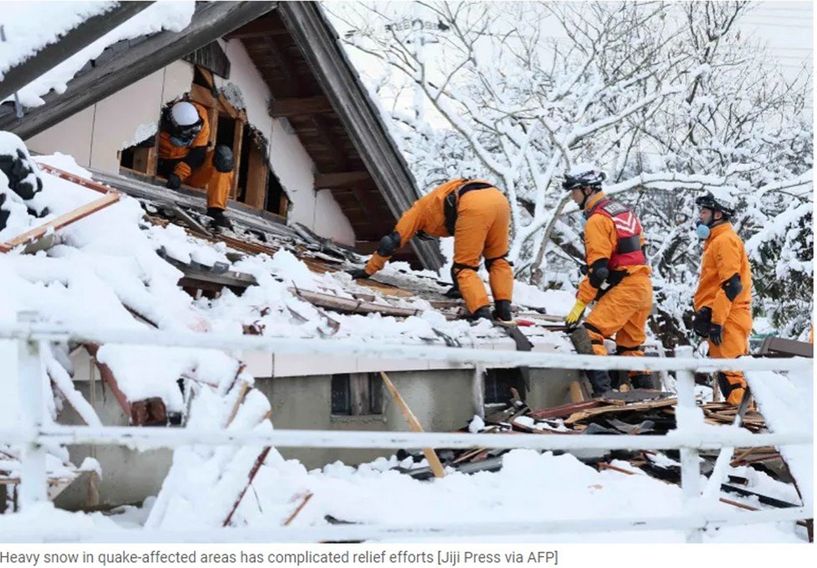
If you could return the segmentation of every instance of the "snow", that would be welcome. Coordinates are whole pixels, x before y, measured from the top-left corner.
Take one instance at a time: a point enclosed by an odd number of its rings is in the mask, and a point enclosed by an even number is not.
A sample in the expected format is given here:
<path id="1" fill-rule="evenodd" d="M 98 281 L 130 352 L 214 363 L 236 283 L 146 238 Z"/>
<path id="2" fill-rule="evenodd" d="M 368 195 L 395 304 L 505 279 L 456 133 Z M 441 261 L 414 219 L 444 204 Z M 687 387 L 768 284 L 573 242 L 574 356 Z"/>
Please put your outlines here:
<path id="1" fill-rule="evenodd" d="M 241 334 L 241 324 L 253 321 L 263 325 L 265 335 L 316 337 L 324 320 L 316 307 L 295 297 L 292 289 L 311 290 L 351 297 L 351 291 L 372 291 L 353 283 L 347 274 L 314 274 L 292 252 L 282 249 L 272 256 L 245 257 L 231 267 L 253 275 L 260 283 L 239 296 L 226 292 L 214 301 L 193 301 L 176 286 L 180 273 L 155 253 L 159 249 L 182 262 L 228 263 L 226 247 L 191 239 L 178 227 L 143 226 L 142 211 L 135 199 L 126 198 L 107 210 L 59 232 L 60 244 L 35 256 L 14 254 L 0 257 L 3 272 L 9 276 L 0 284 L 20 306 L 68 326 L 104 322 L 123 327 L 140 326 L 128 310 L 135 310 L 163 329 L 197 328 Z M 247 496 L 236 514 L 252 527 L 278 526 L 294 507 L 290 497 L 308 490 L 316 495 L 295 522 L 322 525 L 325 513 L 350 521 L 383 524 L 427 521 L 430 510 L 439 522 L 458 522 L 481 518 L 519 520 L 517 503 L 525 496 L 536 495 L 529 511 L 548 505 L 556 515 L 570 516 L 587 507 L 601 515 L 669 514 L 680 511 L 680 490 L 648 478 L 595 471 L 572 457 L 523 451 L 509 453 L 502 471 L 468 476 L 455 473 L 430 485 L 387 470 L 394 462 L 383 459 L 356 469 L 336 464 L 311 472 L 271 451 L 255 482 L 260 508 Z M 234 398 L 217 396 L 236 378 L 239 361 L 225 353 L 210 350 L 103 345 L 97 359 L 111 368 L 127 398 L 134 400 L 160 395 L 170 411 L 182 411 L 185 401 L 176 381 L 181 376 L 191 377 L 196 388 L 187 428 L 226 423 Z M 174 452 L 174 466 L 157 500 L 122 518 L 123 526 L 132 526 L 135 518 L 144 518 L 147 527 L 211 528 L 221 525 L 261 448 L 187 447 Z M 462 321 L 449 322 L 422 299 L 396 299 L 396 305 L 420 307 L 423 314 L 401 320 L 383 315 L 330 315 L 341 324 L 336 337 L 417 342 L 435 340 L 435 329 L 474 344 L 479 336 L 497 332 L 488 324 L 474 326 Z M 41 200 L 57 215 L 98 197 L 95 193 L 47 174 Z M 527 284 L 516 283 L 517 302 L 544 309 L 551 314 L 565 313 L 573 301 L 570 293 L 559 291 L 541 291 Z M 269 430 L 267 398 L 252 390 L 230 428 Z M 80 175 L 88 175 L 70 157 L 58 155 L 38 159 Z M 56 358 L 48 360 L 60 389 L 75 403 Z M 567 350 L 572 349 L 562 335 L 544 331 L 534 337 Z M 92 426 L 99 420 L 90 409 L 77 402 L 81 416 Z M 407 280 L 432 274 L 413 276 L 395 262 L 389 272 Z M 558 425 L 519 421 L 539 430 L 564 429 Z M 92 516 L 70 522 L 106 524 Z M 656 533 L 658 539 L 681 539 L 683 535 Z M 478 431 L 484 424 L 476 417 L 469 427 Z M 61 512 L 52 514 L 67 523 Z M 204 501 L 200 495 L 216 496 Z M 373 503 L 361 509 L 360 502 Z M 664 504 L 658 512 L 655 502 Z"/>
<path id="2" fill-rule="evenodd" d="M 28 108 L 44 105 L 43 97 L 52 90 L 60 94 L 66 91 L 66 85 L 87 62 L 96 58 L 109 46 L 117 42 L 164 30 L 180 32 L 189 24 L 195 7 L 192 1 L 181 1 L 159 0 L 19 90 L 17 94 L 21 103 Z M 54 42 L 58 36 L 75 27 L 82 21 L 93 15 L 104 13 L 113 6 L 114 2 L 73 2 L 59 3 L 36 1 L 4 4 L 4 24 L 7 43 L 0 42 L 0 74 L 28 58 L 46 45 Z M 31 21 L 42 22 L 44 26 L 32 26 Z M 47 12 L 48 18 L 41 17 Z"/>
<path id="3" fill-rule="evenodd" d="M 813 377 L 803 374 L 792 373 L 787 376 L 779 373 L 757 371 L 748 373 L 747 378 L 750 388 L 756 398 L 759 408 L 772 432 L 812 433 L 814 421 L 813 410 Z M 813 446 L 780 446 L 779 451 L 786 461 L 792 474 L 797 481 L 806 506 L 814 507 Z"/>

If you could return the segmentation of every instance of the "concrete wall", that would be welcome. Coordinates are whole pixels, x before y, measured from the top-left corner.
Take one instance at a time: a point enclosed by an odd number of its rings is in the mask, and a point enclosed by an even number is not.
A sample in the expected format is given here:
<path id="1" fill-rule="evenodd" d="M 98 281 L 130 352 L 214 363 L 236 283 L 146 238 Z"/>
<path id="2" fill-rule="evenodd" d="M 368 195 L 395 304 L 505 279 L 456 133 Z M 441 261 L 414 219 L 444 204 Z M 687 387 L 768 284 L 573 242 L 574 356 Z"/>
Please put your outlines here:
<path id="1" fill-rule="evenodd" d="M 144 139 L 144 132 L 157 124 L 162 105 L 189 90 L 193 79 L 193 65 L 183 61 L 177 61 L 110 96 L 26 141 L 31 150 L 46 154 L 58 152 L 72 155 L 79 165 L 118 174 L 119 164 L 119 151 Z M 286 121 L 270 118 L 267 108 L 272 94 L 239 40 L 226 41 L 218 40 L 231 62 L 231 75 L 228 81 L 216 76 L 216 83 L 220 88 L 229 82 L 237 86 L 243 94 L 249 122 L 263 133 L 269 141 L 268 162 L 283 186 L 290 200 L 289 218 L 308 227 L 317 234 L 351 246 L 355 245 L 355 235 L 351 224 L 329 191 L 316 191 L 314 187 L 315 165 Z"/>
<path id="2" fill-rule="evenodd" d="M 273 423 L 277 429 L 408 431 L 408 427 L 399 409 L 384 390 L 383 397 L 383 414 L 361 416 L 336 416 L 331 414 L 331 374 L 292 377 L 256 378 L 256 388 L 270 399 Z M 463 428 L 473 415 L 480 412 L 477 394 L 481 388 L 481 380 L 473 369 L 439 369 L 433 370 L 389 371 L 389 376 L 426 431 L 448 432 Z M 93 457 L 100 461 L 102 472 L 99 493 L 101 504 L 108 505 L 135 502 L 158 493 L 172 461 L 171 450 L 154 450 L 143 453 L 116 446 L 71 446 L 70 453 L 72 462 L 79 465 L 85 457 Z M 83 350 L 76 350 L 73 356 L 75 386 L 92 405 L 105 425 L 127 426 L 127 420 L 110 390 L 100 379 L 98 373 Z M 559 405 L 568 401 L 568 385 L 577 376 L 575 371 L 532 369 L 531 374 L 531 391 L 526 398 L 530 407 L 537 408 Z M 309 469 L 339 460 L 349 465 L 355 465 L 395 453 L 389 449 L 300 448 L 282 448 L 281 453 L 287 458 L 300 460 Z M 82 419 L 67 404 L 58 417 L 58 423 L 72 425 L 83 424 Z"/>

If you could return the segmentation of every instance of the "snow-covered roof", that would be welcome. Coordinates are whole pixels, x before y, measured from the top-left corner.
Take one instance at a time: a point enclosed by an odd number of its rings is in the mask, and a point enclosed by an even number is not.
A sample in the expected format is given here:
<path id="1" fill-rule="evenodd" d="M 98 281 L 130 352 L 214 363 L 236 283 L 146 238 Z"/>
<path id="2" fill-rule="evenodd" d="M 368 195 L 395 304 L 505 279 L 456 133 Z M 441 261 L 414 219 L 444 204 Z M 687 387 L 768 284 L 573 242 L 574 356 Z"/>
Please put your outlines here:
<path id="1" fill-rule="evenodd" d="M 13 2 L 4 4 L 3 24 L 5 41 L 0 41 L 0 81 L 9 69 L 24 62 L 46 46 L 59 42 L 66 33 L 93 16 L 103 14 L 115 7 L 117 2 L 34 2 Z M 157 1 L 22 88 L 17 93 L 20 103 L 27 107 L 36 107 L 46 104 L 42 97 L 53 90 L 58 93 L 65 92 L 68 82 L 90 61 L 96 58 L 108 47 L 118 42 L 165 30 L 181 32 L 189 23 L 196 4 L 191 0 L 174 2 Z M 32 20 L 39 23 L 35 26 L 31 25 Z"/>
<path id="2" fill-rule="evenodd" d="M 155 224 L 144 217 L 143 206 L 158 212 L 163 203 L 127 198 L 60 231 L 56 245 L 32 255 L 17 250 L 0 256 L 0 268 L 5 276 L 0 286 L 8 311 L 34 311 L 42 321 L 74 326 L 143 327 L 147 322 L 161 329 L 242 334 L 248 329 L 270 337 L 325 337 L 443 345 L 452 339 L 462 345 L 491 348 L 495 342 L 511 343 L 504 333 L 485 321 L 474 325 L 455 316 L 461 308 L 442 296 L 447 287 L 433 271 L 412 271 L 406 263 L 392 262 L 376 277 L 380 282 L 353 281 L 342 269 L 354 266 L 345 259 L 357 256 L 345 251 L 329 255 L 293 234 L 282 236 L 280 228 L 261 235 L 257 223 L 253 229 L 242 228 L 241 216 L 232 211 L 238 231 L 224 241 L 196 237 L 175 223 Z M 236 372 L 236 360 L 217 351 L 174 349 L 152 350 L 149 358 L 141 347 L 103 346 L 97 358 L 111 367 L 122 389 L 131 401 L 160 395 L 172 410 L 182 405 L 175 380 L 186 372 L 216 370 L 213 380 Z M 184 266 L 194 263 L 199 267 L 214 267 L 251 276 L 256 282 L 239 295 L 226 288 L 218 297 L 193 299 L 180 287 Z M 98 193 L 42 171 L 44 189 L 36 198 L 55 217 L 98 198 Z M 525 306 L 534 321 L 543 311 L 553 315 L 565 314 L 573 298 L 566 292 L 542 292 L 518 281 L 515 286 L 515 305 Z M 573 350 L 565 335 L 548 331 L 543 320 L 524 330 L 534 344 L 557 350 Z M 37 157 L 38 161 L 90 179 L 90 173 L 65 155 Z M 383 314 L 357 310 L 332 311 L 319 299 L 345 300 L 383 307 Z M 253 254 L 231 247 L 227 242 L 254 244 L 268 253 Z M 0 242 L 28 228 L 18 222 L 0 232 Z M 28 218 L 26 222 L 36 226 L 50 219 Z M 133 361 L 140 361 L 139 372 L 133 372 Z M 387 313 L 414 314 L 398 317 Z"/>

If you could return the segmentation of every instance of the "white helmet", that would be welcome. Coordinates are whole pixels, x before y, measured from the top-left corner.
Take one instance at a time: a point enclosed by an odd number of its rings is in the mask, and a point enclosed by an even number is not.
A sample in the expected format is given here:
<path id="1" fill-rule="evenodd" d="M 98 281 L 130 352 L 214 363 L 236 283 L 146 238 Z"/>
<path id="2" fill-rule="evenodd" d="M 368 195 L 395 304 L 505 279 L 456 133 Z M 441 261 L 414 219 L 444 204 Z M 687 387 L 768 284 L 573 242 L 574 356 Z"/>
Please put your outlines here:
<path id="1" fill-rule="evenodd" d="M 175 125 L 181 127 L 188 127 L 194 125 L 200 121 L 200 116 L 195 106 L 189 102 L 181 101 L 174 104 L 171 110 L 171 118 Z"/>

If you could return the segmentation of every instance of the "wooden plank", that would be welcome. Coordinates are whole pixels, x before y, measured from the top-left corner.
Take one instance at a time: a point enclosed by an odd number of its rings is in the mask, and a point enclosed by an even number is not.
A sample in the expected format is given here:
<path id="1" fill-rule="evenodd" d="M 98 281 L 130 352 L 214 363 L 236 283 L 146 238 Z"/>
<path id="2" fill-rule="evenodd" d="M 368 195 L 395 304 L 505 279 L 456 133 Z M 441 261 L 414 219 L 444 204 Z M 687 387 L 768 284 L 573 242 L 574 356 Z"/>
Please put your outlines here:
<path id="1" fill-rule="evenodd" d="M 209 110 L 219 106 L 218 100 L 216 99 L 208 88 L 198 84 L 192 84 L 189 92 L 191 100 L 205 106 Z"/>
<path id="2" fill-rule="evenodd" d="M 385 372 L 381 371 L 380 375 L 387 389 L 399 407 L 412 432 L 422 432 L 424 431 L 420 423 Z M 435 477 L 440 478 L 445 477 L 445 471 L 436 453 L 433 448 L 423 448 L 423 452 Z"/>
<path id="3" fill-rule="evenodd" d="M 155 164 L 157 160 L 155 146 L 152 146 L 148 148 L 135 148 L 134 153 L 133 170 L 149 175 L 155 172 L 155 168 L 151 171 L 151 164 Z"/>
<path id="4" fill-rule="evenodd" d="M 300 95 L 301 89 L 301 78 L 297 72 L 293 63 L 293 57 L 286 52 L 281 46 L 281 40 L 271 35 L 265 37 L 263 54 L 269 58 L 277 71 L 280 72 L 286 86 L 282 91 L 277 89 L 273 91 L 281 96 L 291 97 Z"/>
<path id="5" fill-rule="evenodd" d="M 269 106 L 269 112 L 272 117 L 277 118 L 285 118 L 295 116 L 311 115 L 322 113 L 333 112 L 333 109 L 328 99 L 322 95 L 318 96 L 280 99 L 272 101 Z"/>
<path id="6" fill-rule="evenodd" d="M 256 459 L 248 475 L 248 479 L 235 501 L 231 509 L 222 524 L 222 527 L 228 527 L 234 514 L 255 477 L 261 466 L 264 462 L 271 449 L 269 446 L 264 448 Z"/>
<path id="7" fill-rule="evenodd" d="M 84 178 L 61 169 L 50 165 L 38 162 L 38 167 L 45 172 L 86 188 L 106 195 L 116 191 L 115 189 L 110 186 L 90 179 Z"/>
<path id="8" fill-rule="evenodd" d="M 282 216 L 285 220 L 287 216 L 289 201 L 286 193 L 282 192 L 280 196 L 278 214 Z"/>
<path id="9" fill-rule="evenodd" d="M 585 410 L 577 412 L 569 416 L 565 421 L 565 425 L 573 424 L 591 417 L 609 413 L 614 413 L 654 409 L 670 407 L 675 405 L 677 400 L 673 398 L 649 402 L 629 404 L 621 406 L 617 405 L 613 405 Z"/>
<path id="10" fill-rule="evenodd" d="M 17 246 L 33 241 L 42 237 L 49 231 L 57 231 L 119 201 L 121 196 L 117 193 L 111 193 L 76 209 L 70 212 L 64 214 L 49 222 L 28 231 L 0 245 L 0 251 L 7 252 Z"/>
<path id="11" fill-rule="evenodd" d="M 365 182 L 371 181 L 371 177 L 368 171 L 354 171 L 330 173 L 317 173 L 315 176 L 315 189 L 337 188 Z"/>
<path id="12" fill-rule="evenodd" d="M 269 167 L 266 158 L 258 148 L 252 147 L 249 151 L 248 164 L 246 180 L 245 203 L 249 206 L 258 209 L 264 209 L 266 203 L 269 171 Z"/>
<path id="13" fill-rule="evenodd" d="M 302 510 L 313 496 L 313 492 L 308 491 L 301 497 L 301 501 L 297 508 L 293 512 L 286 520 L 283 524 L 283 526 L 289 526 Z"/>
<path id="14" fill-rule="evenodd" d="M 235 123 L 234 136 L 232 147 L 234 159 L 234 164 L 233 183 L 230 194 L 232 200 L 237 199 L 237 190 L 239 177 L 238 173 L 240 168 L 240 162 L 242 154 L 243 134 L 245 122 L 238 118 Z"/>
<path id="15" fill-rule="evenodd" d="M 260 1 L 256 2 L 197 2 L 190 24 L 181 32 L 165 31 L 132 40 L 125 40 L 105 50 L 95 61 L 95 65 L 71 80 L 63 94 L 51 93 L 43 97 L 45 104 L 26 116 L 21 120 L 16 118 L 13 109 L 8 109 L 0 118 L 0 130 L 9 130 L 26 140 L 80 111 L 175 61 L 186 54 L 261 16 L 276 7 L 277 2 Z"/>
<path id="16" fill-rule="evenodd" d="M 225 79 L 229 79 L 230 73 L 230 61 L 216 40 L 206 45 L 181 58 L 185 61 L 192 63 L 220 76 Z"/>
<path id="17" fill-rule="evenodd" d="M 531 418 L 538 420 L 567 417 L 577 412 L 598 407 L 601 403 L 597 400 L 584 401 L 556 406 L 549 408 L 534 410 L 529 414 Z"/>
<path id="18" fill-rule="evenodd" d="M 224 38 L 228 40 L 237 39 L 249 39 L 273 36 L 287 35 L 290 33 L 278 17 L 273 14 L 258 18 L 225 35 Z"/>
<path id="19" fill-rule="evenodd" d="M 344 298 L 333 296 L 326 294 L 304 290 L 293 289 L 290 290 L 300 298 L 319 306 L 343 312 L 356 313 L 378 313 L 400 317 L 408 317 L 414 315 L 420 316 L 422 311 L 418 309 L 397 307 L 388 305 Z"/>
<path id="20" fill-rule="evenodd" d="M 130 423 L 131 415 L 131 405 L 124 393 L 120 389 L 111 369 L 105 364 L 98 361 L 96 357 L 99 349 L 97 344 L 83 344 L 86 350 L 92 358 L 94 363 L 100 372 L 101 379 L 108 385 L 116 400 L 122 410 L 128 418 Z"/>

